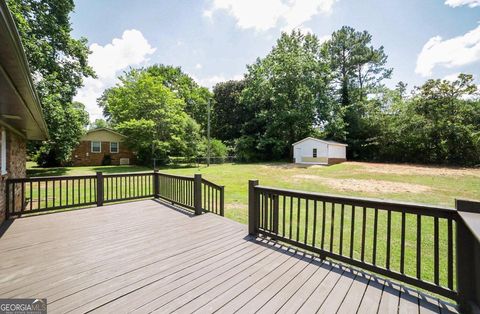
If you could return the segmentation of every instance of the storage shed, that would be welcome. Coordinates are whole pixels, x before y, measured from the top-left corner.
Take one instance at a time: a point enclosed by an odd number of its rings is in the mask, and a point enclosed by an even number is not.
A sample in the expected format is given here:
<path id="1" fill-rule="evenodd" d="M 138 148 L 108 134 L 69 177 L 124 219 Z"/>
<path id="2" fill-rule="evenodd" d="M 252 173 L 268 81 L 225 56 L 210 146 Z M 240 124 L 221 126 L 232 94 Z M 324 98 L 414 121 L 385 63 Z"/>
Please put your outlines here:
<path id="1" fill-rule="evenodd" d="M 340 143 L 338 142 L 307 137 L 293 144 L 294 162 L 300 164 L 317 164 L 330 165 L 340 163 L 346 161 L 346 150 L 347 144 Z"/>

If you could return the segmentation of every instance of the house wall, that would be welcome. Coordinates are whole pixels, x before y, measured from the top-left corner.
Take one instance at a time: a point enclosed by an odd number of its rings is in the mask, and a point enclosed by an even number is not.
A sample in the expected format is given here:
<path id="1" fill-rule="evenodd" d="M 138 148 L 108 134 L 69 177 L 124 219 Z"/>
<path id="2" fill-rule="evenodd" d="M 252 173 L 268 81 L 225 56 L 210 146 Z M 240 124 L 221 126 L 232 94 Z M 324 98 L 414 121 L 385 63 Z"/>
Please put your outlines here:
<path id="1" fill-rule="evenodd" d="M 330 158 L 341 159 L 346 159 L 346 148 L 345 146 L 335 145 L 329 145 L 328 153 L 328 157 Z"/>
<path id="2" fill-rule="evenodd" d="M 330 144 L 329 146 L 328 155 L 328 164 L 331 165 L 341 163 L 345 161 L 346 161 L 346 147 L 342 145 L 334 145 Z"/>
<path id="3" fill-rule="evenodd" d="M 130 158 L 130 164 L 135 164 L 135 156 L 133 152 L 127 147 L 125 143 L 117 140 L 112 140 L 119 142 L 119 153 L 110 153 L 110 141 L 102 141 L 101 152 L 97 153 L 91 152 L 91 140 L 84 141 L 86 140 L 80 142 L 80 143 L 72 153 L 72 161 L 74 166 L 89 166 L 102 165 L 102 162 L 105 155 L 111 155 L 112 165 L 120 165 L 120 158 Z M 95 141 L 99 141 L 96 138 Z"/>
<path id="4" fill-rule="evenodd" d="M 1 175 L 0 182 L 0 223 L 4 221 L 6 217 L 6 180 L 9 178 L 20 178 L 26 176 L 26 140 L 15 134 L 7 130 L 7 135 L 6 137 L 7 141 L 6 145 L 7 151 L 7 175 Z M 13 194 L 15 195 L 15 203 L 18 208 L 15 209 L 20 210 L 22 196 L 20 187 L 17 187 Z"/>

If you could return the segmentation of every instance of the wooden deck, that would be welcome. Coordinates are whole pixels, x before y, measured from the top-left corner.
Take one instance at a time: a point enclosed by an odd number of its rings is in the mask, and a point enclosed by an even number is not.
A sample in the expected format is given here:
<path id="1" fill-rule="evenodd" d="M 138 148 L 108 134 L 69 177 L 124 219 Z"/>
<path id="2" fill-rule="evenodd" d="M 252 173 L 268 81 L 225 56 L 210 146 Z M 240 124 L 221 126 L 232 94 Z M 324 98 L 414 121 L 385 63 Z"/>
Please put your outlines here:
<path id="1" fill-rule="evenodd" d="M 334 263 L 328 262 L 261 239 L 253 239 L 247 236 L 246 226 L 212 214 L 197 216 L 171 208 L 153 200 L 148 200 L 18 219 L 9 225 L 4 224 L 0 241 L 0 297 L 48 298 L 48 312 L 86 312 L 90 311 L 114 313 L 132 312 L 187 313 L 234 312 L 259 313 L 314 313 L 430 313 L 447 312 L 454 309 L 436 299 Z"/>

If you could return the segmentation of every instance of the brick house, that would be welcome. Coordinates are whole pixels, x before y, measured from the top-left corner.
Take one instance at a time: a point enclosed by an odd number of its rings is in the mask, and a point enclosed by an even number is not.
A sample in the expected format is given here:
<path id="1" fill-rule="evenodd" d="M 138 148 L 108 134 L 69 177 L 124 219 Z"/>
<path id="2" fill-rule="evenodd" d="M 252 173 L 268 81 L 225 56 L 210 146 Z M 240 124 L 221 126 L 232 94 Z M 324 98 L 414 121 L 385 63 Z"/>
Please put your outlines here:
<path id="1" fill-rule="evenodd" d="M 48 136 L 47 127 L 43 117 L 39 99 L 34 88 L 27 61 L 16 26 L 4 0 L 0 0 L 0 177 L 0 223 L 4 221 L 6 210 L 6 179 L 11 178 L 26 177 L 26 140 L 45 140 Z M 21 190 L 14 191 L 14 197 L 19 199 L 16 203 L 20 206 Z"/>
<path id="2" fill-rule="evenodd" d="M 100 128 L 98 129 L 88 131 L 81 139 L 79 144 L 72 153 L 72 162 L 74 166 L 91 166 L 102 165 L 106 159 L 110 159 L 112 165 L 126 165 L 135 163 L 135 153 L 127 147 L 125 142 L 126 136 L 107 128 Z"/>

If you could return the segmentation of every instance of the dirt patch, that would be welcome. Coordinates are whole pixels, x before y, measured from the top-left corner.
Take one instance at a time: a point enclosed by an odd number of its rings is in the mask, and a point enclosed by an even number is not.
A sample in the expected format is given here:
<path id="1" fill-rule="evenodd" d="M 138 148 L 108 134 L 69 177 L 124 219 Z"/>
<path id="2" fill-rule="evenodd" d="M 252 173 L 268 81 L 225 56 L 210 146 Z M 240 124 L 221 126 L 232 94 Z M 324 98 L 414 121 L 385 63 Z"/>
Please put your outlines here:
<path id="1" fill-rule="evenodd" d="M 348 162 L 348 164 L 355 166 L 361 166 L 363 171 L 373 173 L 391 174 L 402 175 L 418 175 L 441 176 L 473 176 L 480 177 L 480 168 L 458 168 L 448 167 L 432 166 L 428 166 L 405 164 L 389 164 L 377 163 L 355 162 Z"/>
<path id="2" fill-rule="evenodd" d="M 431 188 L 427 186 L 416 184 L 405 183 L 368 179 L 337 179 L 311 175 L 296 175 L 292 177 L 295 180 L 307 180 L 311 181 L 313 180 L 317 182 L 322 183 L 336 190 L 349 191 L 373 193 L 423 193 L 431 190 Z"/>

